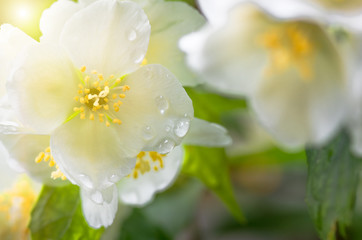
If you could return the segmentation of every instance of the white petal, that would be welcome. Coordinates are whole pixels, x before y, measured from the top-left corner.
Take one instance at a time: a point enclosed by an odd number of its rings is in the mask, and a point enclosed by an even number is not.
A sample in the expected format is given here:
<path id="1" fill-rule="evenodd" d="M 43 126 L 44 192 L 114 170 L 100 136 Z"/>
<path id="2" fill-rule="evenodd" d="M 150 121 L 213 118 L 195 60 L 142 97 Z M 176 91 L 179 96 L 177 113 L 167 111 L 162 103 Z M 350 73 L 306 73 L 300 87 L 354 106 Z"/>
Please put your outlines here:
<path id="1" fill-rule="evenodd" d="M 76 117 L 55 130 L 51 137 L 51 143 L 52 155 L 62 171 L 69 180 L 83 188 L 92 189 L 103 189 L 108 187 L 130 173 L 135 164 L 135 157 L 140 151 L 143 145 L 140 145 L 141 141 L 128 143 L 127 136 L 119 134 L 114 123 L 109 127 L 97 121 L 86 120 L 82 120 Z"/>
<path id="2" fill-rule="evenodd" d="M 28 127 L 24 126 L 19 120 L 15 111 L 10 105 L 7 95 L 5 95 L 0 101 L 0 133 L 3 134 L 18 134 L 23 133 L 21 134 L 33 133 L 34 131 Z"/>
<path id="3" fill-rule="evenodd" d="M 224 22 L 230 9 L 235 5 L 240 2 L 244 2 L 241 0 L 221 0 L 223 1 L 217 0 L 198 0 L 198 3 L 203 14 L 207 17 L 208 21 L 212 24 L 216 25 L 220 24 Z"/>
<path id="4" fill-rule="evenodd" d="M 89 225 L 94 228 L 107 227 L 112 224 L 116 214 L 118 206 L 118 198 L 117 189 L 115 185 L 113 185 L 106 189 L 101 192 L 89 192 L 85 189 L 81 189 L 82 207 L 85 218 Z M 103 198 L 102 202 L 98 202 L 98 198 Z"/>
<path id="5" fill-rule="evenodd" d="M 207 83 L 219 90 L 237 94 L 249 94 L 252 90 L 256 80 L 260 78 L 263 67 L 267 60 L 265 54 L 261 49 L 256 35 L 269 24 L 264 16 L 258 12 L 256 8 L 249 5 L 242 5 L 232 11 L 226 24 L 219 27 L 207 26 L 197 33 L 191 34 L 183 38 L 180 43 L 180 47 L 188 54 L 187 60 L 189 64 L 196 72 L 200 74 Z"/>
<path id="6" fill-rule="evenodd" d="M 7 86 L 11 103 L 18 114 L 22 122 L 40 132 L 48 133 L 61 124 L 72 112 L 74 104 L 74 96 L 77 95 L 77 86 L 80 80 L 75 69 L 65 53 L 60 49 L 47 45 L 30 46 L 16 61 L 13 71 Z"/>
<path id="7" fill-rule="evenodd" d="M 84 7 L 89 5 L 97 1 L 98 0 L 79 0 L 78 2 Z"/>
<path id="8" fill-rule="evenodd" d="M 51 172 L 55 171 L 55 168 L 48 167 L 48 163 L 44 162 L 39 163 L 35 163 L 35 159 L 40 152 L 44 152 L 47 147 L 49 147 L 50 141 L 50 136 L 42 135 L 17 135 L 13 134 L 9 135 L 5 135 L 1 134 L 0 137 L 2 147 L 6 149 L 8 156 L 7 161 L 14 162 L 18 164 L 21 167 L 35 179 L 44 183 L 48 185 L 61 185 L 67 183 L 60 180 L 55 180 L 51 179 Z"/>
<path id="9" fill-rule="evenodd" d="M 5 24 L 0 26 L 0 98 L 4 95 L 6 91 L 5 88 L 5 84 L 10 74 L 12 63 L 18 54 L 27 46 L 31 44 L 35 44 L 37 42 L 17 28 L 14 27 L 8 24 Z"/>
<path id="10" fill-rule="evenodd" d="M 226 129 L 220 125 L 213 123 L 208 122 L 204 120 L 195 118 L 191 123 L 191 126 L 189 131 L 182 143 L 186 145 L 206 146 L 209 147 L 222 147 L 230 145 L 232 142 L 232 140 L 228 133 Z"/>
<path id="11" fill-rule="evenodd" d="M 183 157 L 183 152 L 181 147 L 177 147 L 167 155 L 167 156 L 163 158 L 164 168 L 162 168 L 157 171 L 152 170 L 143 174 L 139 174 L 136 179 L 131 176 L 123 179 L 117 184 L 120 198 L 121 201 L 126 204 L 142 206 L 152 200 L 153 197 L 156 193 L 161 191 L 171 185 L 176 178 L 178 173 L 180 170 Z"/>
<path id="12" fill-rule="evenodd" d="M 59 0 L 50 6 L 52 7 L 45 10 L 42 15 L 40 20 L 40 24 L 39 26 L 41 31 L 43 35 L 41 38 L 41 42 L 47 42 L 51 43 L 51 42 L 55 43 L 59 41 L 61 33 L 65 24 L 71 16 L 81 9 L 79 4 L 69 0 Z"/>
<path id="13" fill-rule="evenodd" d="M 152 27 L 151 32 L 151 36 L 149 46 L 146 57 L 147 63 L 157 63 L 163 65 L 173 73 L 181 82 L 185 86 L 193 86 L 198 84 L 199 82 L 197 78 L 189 69 L 186 65 L 184 53 L 179 50 L 178 45 L 179 39 L 184 35 L 200 28 L 205 22 L 205 20 L 196 10 L 185 3 L 179 2 L 171 2 L 157 1 L 156 3 L 147 5 L 144 9 L 150 21 Z"/>
<path id="14" fill-rule="evenodd" d="M 85 65 L 88 71 L 96 70 L 106 76 L 112 75 L 121 76 L 137 69 L 146 54 L 150 33 L 150 25 L 146 15 L 143 11 L 137 4 L 130 2 L 125 2 L 114 0 L 101 0 L 92 4 L 75 14 L 66 24 L 61 36 L 61 42 L 68 51 L 76 66 L 80 67 Z"/>
<path id="15" fill-rule="evenodd" d="M 135 72 L 128 75 L 124 80 L 124 84 L 129 85 L 130 89 L 127 93 L 127 97 L 123 99 L 123 103 L 118 114 L 123 123 L 120 127 L 119 133 L 135 141 L 143 140 L 146 144 L 143 151 L 156 151 L 162 153 L 166 153 L 172 150 L 174 146 L 179 144 L 189 129 L 189 124 L 193 117 L 193 109 L 191 100 L 177 79 L 166 69 L 160 65 L 146 65 Z"/>

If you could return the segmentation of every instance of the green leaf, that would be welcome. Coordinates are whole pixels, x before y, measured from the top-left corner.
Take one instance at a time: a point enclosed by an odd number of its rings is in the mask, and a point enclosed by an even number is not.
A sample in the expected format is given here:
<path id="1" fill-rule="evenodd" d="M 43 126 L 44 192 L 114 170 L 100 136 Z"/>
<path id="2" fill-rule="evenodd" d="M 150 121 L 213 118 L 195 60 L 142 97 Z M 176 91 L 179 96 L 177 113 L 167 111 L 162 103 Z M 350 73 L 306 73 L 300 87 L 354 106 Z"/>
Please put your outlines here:
<path id="1" fill-rule="evenodd" d="M 223 114 L 231 111 L 236 110 L 245 109 L 247 106 L 245 99 L 238 99 L 225 97 L 215 94 L 204 92 L 204 91 L 192 88 L 185 88 L 188 94 L 194 103 L 193 105 L 195 113 L 195 117 L 197 117 L 208 121 L 217 123 L 221 123 L 222 121 Z"/>
<path id="2" fill-rule="evenodd" d="M 309 210 L 321 238 L 329 240 L 341 239 L 347 239 L 347 229 L 352 222 L 356 196 L 357 187 L 359 179 L 359 174 L 361 167 L 361 159 L 357 158 L 350 153 L 350 139 L 346 133 L 342 133 L 327 146 L 320 148 L 307 149 L 308 172 L 309 171 L 307 190 L 307 202 Z"/>
<path id="3" fill-rule="evenodd" d="M 120 240 L 146 240 L 144 239 L 151 240 L 171 240 L 171 237 L 167 235 L 165 231 L 159 226 L 155 224 L 151 221 L 144 215 L 140 209 L 135 208 L 129 217 L 123 222 L 121 233 Z"/>
<path id="4" fill-rule="evenodd" d="M 234 196 L 230 179 L 229 174 L 228 168 L 227 161 L 224 149 L 214 148 L 209 148 L 190 146 L 185 146 L 185 158 L 183 168 L 183 172 L 189 175 L 197 177 L 199 179 L 209 188 L 215 193 L 217 194 L 237 220 L 244 224 L 245 219 L 237 202 Z"/>
<path id="5" fill-rule="evenodd" d="M 56 187 L 44 186 L 35 207 L 32 212 L 31 217 L 30 227 L 32 238 L 34 240 L 41 240 L 45 239 L 52 240 L 66 240 L 70 239 L 74 240 L 83 239 L 92 239 L 96 240 L 100 238 L 104 230 L 103 228 L 97 230 L 88 226 L 83 216 L 81 208 L 81 201 L 78 187 L 74 185 L 68 185 L 64 187 Z"/>

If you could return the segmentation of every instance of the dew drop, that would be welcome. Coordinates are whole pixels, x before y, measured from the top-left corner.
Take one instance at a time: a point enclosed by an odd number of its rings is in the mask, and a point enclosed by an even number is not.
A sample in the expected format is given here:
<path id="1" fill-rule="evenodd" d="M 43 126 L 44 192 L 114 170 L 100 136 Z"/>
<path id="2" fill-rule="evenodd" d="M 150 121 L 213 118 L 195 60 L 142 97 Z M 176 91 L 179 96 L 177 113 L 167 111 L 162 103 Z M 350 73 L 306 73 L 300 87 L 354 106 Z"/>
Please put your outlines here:
<path id="1" fill-rule="evenodd" d="M 182 118 L 182 119 L 178 121 L 175 127 L 174 132 L 179 138 L 184 137 L 187 133 L 190 127 L 190 119 L 186 118 Z"/>
<path id="2" fill-rule="evenodd" d="M 104 202 L 103 197 L 101 193 L 102 192 L 96 191 L 95 192 L 91 194 L 91 198 L 95 203 L 100 204 Z"/>
<path id="3" fill-rule="evenodd" d="M 137 37 L 137 33 L 133 30 L 132 29 L 128 35 L 128 40 L 130 41 L 134 41 Z"/>
<path id="4" fill-rule="evenodd" d="M 136 64 L 138 64 L 142 62 L 145 56 L 144 54 L 141 54 L 135 61 Z"/>
<path id="5" fill-rule="evenodd" d="M 168 139 L 164 140 L 164 141 L 160 143 L 158 152 L 161 154 L 165 154 L 170 152 L 171 151 L 172 151 L 175 146 L 175 143 L 171 140 L 167 140 Z"/>
<path id="6" fill-rule="evenodd" d="M 116 174 L 112 174 L 109 178 L 109 181 L 115 183 L 119 182 L 120 181 L 122 177 Z"/>
<path id="7" fill-rule="evenodd" d="M 156 103 L 156 104 L 161 114 L 164 114 L 167 110 L 169 108 L 169 104 L 167 100 L 162 96 L 159 96 L 155 99 Z"/>
<path id="8" fill-rule="evenodd" d="M 87 175 L 81 174 L 79 175 L 79 179 L 84 186 L 90 189 L 93 188 L 93 184 L 91 180 Z"/>
<path id="9" fill-rule="evenodd" d="M 154 138 L 155 135 L 153 129 L 149 126 L 147 126 L 143 128 L 142 133 L 143 139 L 147 141 L 152 140 L 150 139 Z"/>

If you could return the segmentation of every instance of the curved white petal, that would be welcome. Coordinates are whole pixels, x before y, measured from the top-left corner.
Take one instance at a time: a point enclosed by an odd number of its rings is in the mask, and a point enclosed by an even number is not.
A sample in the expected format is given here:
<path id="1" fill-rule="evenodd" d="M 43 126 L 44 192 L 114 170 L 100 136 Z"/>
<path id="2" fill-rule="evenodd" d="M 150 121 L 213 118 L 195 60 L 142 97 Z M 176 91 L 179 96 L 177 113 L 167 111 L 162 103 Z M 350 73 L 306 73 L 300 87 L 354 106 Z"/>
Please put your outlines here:
<path id="1" fill-rule="evenodd" d="M 118 208 L 118 201 L 117 186 L 113 185 L 101 192 L 91 192 L 81 188 L 82 208 L 85 218 L 89 225 L 94 228 L 99 228 L 103 226 L 106 227 L 110 226 L 113 222 Z"/>
<path id="2" fill-rule="evenodd" d="M 0 144 L 0 192 L 4 191 L 5 189 L 9 188 L 10 184 L 14 182 L 18 177 L 20 172 L 14 171 L 5 160 L 8 158 L 8 154 L 5 148 Z"/>
<path id="3" fill-rule="evenodd" d="M 9 24 L 5 24 L 0 26 L 0 97 L 3 97 L 6 92 L 5 85 L 6 81 L 9 77 L 13 61 L 20 52 L 27 46 L 31 44 L 35 44 L 37 42 L 34 40 L 19 29 Z"/>
<path id="4" fill-rule="evenodd" d="M 282 71 L 277 70 L 273 73 L 264 75 L 251 98 L 251 103 L 261 122 L 282 144 L 291 148 L 301 146 L 306 143 L 321 144 L 330 138 L 335 132 L 341 123 L 343 118 L 344 113 L 346 84 L 344 80 L 344 71 L 339 54 L 322 29 L 314 25 L 304 23 L 300 23 L 298 27 L 311 43 L 312 55 L 308 58 L 308 62 L 305 69 L 297 69 L 305 65 L 292 64 Z M 306 70 L 309 76 L 303 77 L 304 70 Z"/>
<path id="5" fill-rule="evenodd" d="M 45 184 L 50 185 L 62 185 L 66 183 L 66 182 L 59 180 L 61 179 L 55 180 L 51 179 L 51 172 L 57 170 L 48 166 L 48 163 L 44 162 L 39 163 L 35 163 L 36 157 L 48 147 L 50 142 L 50 136 L 44 135 L 31 135 L 11 134 L 7 135 L 1 134 L 0 136 L 1 146 L 6 150 L 7 154 L 6 160 L 11 163 L 15 163 L 24 170 L 28 173 L 35 179 Z"/>
<path id="6" fill-rule="evenodd" d="M 92 121 L 87 119 L 81 120 L 78 116 L 56 129 L 51 137 L 51 145 L 52 155 L 62 171 L 69 180 L 83 188 L 92 189 L 103 189 L 108 187 L 130 173 L 135 164 L 135 156 L 140 152 L 143 145 L 141 141 L 135 141 L 127 142 L 127 137 L 118 133 L 117 129 L 118 125 L 113 124 L 109 127 L 97 121 Z"/>
<path id="7" fill-rule="evenodd" d="M 45 10 L 42 14 L 39 27 L 43 35 L 40 39 L 42 43 L 43 42 L 55 43 L 59 41 L 61 33 L 65 24 L 71 16 L 81 9 L 80 5 L 70 0 L 59 0 L 50 6 L 52 7 Z"/>
<path id="8" fill-rule="evenodd" d="M 178 42 L 181 37 L 186 34 L 197 30 L 205 23 L 205 19 L 192 7 L 183 2 L 171 2 L 157 1 L 144 7 L 144 9 L 148 17 L 152 27 L 150 41 L 146 57 L 147 63 L 157 63 L 163 65 L 173 73 L 184 86 L 194 86 L 200 83 L 197 78 L 190 70 L 187 66 L 185 60 L 185 54 L 178 49 Z"/>
<path id="9" fill-rule="evenodd" d="M 15 62 L 12 74 L 7 85 L 8 92 L 10 101 L 23 123 L 42 133 L 48 133 L 61 124 L 72 112 L 74 104 L 74 97 L 77 93 L 77 86 L 80 80 L 76 70 L 64 52 L 59 49 L 49 45 L 29 46 Z"/>
<path id="10" fill-rule="evenodd" d="M 89 5 L 97 1 L 98 0 L 79 0 L 78 2 L 84 7 Z"/>
<path id="11" fill-rule="evenodd" d="M 267 61 L 265 53 L 260 47 L 256 35 L 268 26 L 268 21 L 265 16 L 258 11 L 255 7 L 245 4 L 234 9 L 229 15 L 227 23 L 221 27 L 206 26 L 200 31 L 189 35 L 183 38 L 180 43 L 180 47 L 187 53 L 187 60 L 190 66 L 209 84 L 219 90 L 237 94 L 250 94 L 255 83 L 261 76 L 262 69 Z"/>
<path id="12" fill-rule="evenodd" d="M 130 2 L 125 2 L 114 0 L 99 0 L 78 12 L 67 22 L 61 36 L 61 44 L 68 50 L 69 54 L 77 67 L 87 66 L 88 73 L 95 70 L 107 76 L 113 75 L 120 76 L 133 71 L 138 68 L 146 54 L 150 33 L 150 25 L 146 15 L 143 11 L 137 4 Z"/>
<path id="13" fill-rule="evenodd" d="M 195 119 L 191 122 L 191 126 L 189 131 L 182 143 L 186 145 L 206 146 L 209 147 L 222 147 L 230 145 L 232 142 L 232 140 L 228 133 L 226 129 L 220 125 L 203 120 L 202 119 L 194 118 Z"/>
<path id="14" fill-rule="evenodd" d="M 191 100 L 177 79 L 165 68 L 160 65 L 146 65 L 135 72 L 126 76 L 124 80 L 124 84 L 129 85 L 130 89 L 127 93 L 127 97 L 123 99 L 123 103 L 118 114 L 123 123 L 119 128 L 119 134 L 135 140 L 138 139 L 144 140 L 145 146 L 142 151 L 156 151 L 162 153 L 166 153 L 172 150 L 174 146 L 179 144 L 189 129 L 189 124 L 193 117 L 193 109 Z"/>
<path id="15" fill-rule="evenodd" d="M 163 158 L 164 168 L 159 168 L 159 170 L 157 171 L 152 170 L 143 174 L 138 174 L 137 179 L 130 176 L 123 179 L 117 184 L 118 186 L 119 196 L 121 201 L 126 204 L 141 206 L 151 201 L 153 197 L 156 193 L 161 191 L 171 185 L 176 178 L 178 173 L 180 170 L 183 157 L 183 152 L 182 147 L 177 147 Z M 152 161 L 150 158 L 149 160 L 151 163 Z"/>
<path id="16" fill-rule="evenodd" d="M 7 95 L 5 95 L 0 101 L 0 133 L 3 134 L 18 134 L 23 133 L 21 134 L 33 133 L 33 130 L 23 125 L 19 120 L 15 111 L 10 105 Z"/>

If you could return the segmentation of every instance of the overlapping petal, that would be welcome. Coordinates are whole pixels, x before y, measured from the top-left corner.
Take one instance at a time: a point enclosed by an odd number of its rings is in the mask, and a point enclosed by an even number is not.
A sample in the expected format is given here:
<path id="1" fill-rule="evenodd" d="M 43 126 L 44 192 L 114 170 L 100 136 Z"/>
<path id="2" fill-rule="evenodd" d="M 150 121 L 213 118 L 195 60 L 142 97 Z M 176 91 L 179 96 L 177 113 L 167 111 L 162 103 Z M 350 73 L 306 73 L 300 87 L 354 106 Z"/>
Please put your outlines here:
<path id="1" fill-rule="evenodd" d="M 163 158 L 163 168 L 158 168 L 160 169 L 156 171 L 152 170 L 143 174 L 139 174 L 136 179 L 131 176 L 123 179 L 117 184 L 119 193 L 120 200 L 126 204 L 141 206 L 149 202 L 157 192 L 164 190 L 168 186 L 174 181 L 180 169 L 183 157 L 183 151 L 181 147 L 177 147 Z"/>
<path id="2" fill-rule="evenodd" d="M 16 61 L 14 65 L 13 71 L 7 86 L 10 102 L 16 111 L 23 123 L 42 133 L 49 133 L 63 122 L 71 114 L 74 103 L 73 97 L 76 92 L 78 83 L 80 83 L 80 79 L 68 57 L 61 49 L 48 45 L 44 44 L 42 45 L 32 46 L 28 47 Z"/>
<path id="3" fill-rule="evenodd" d="M 107 76 L 114 75 L 119 77 L 131 72 L 138 68 L 145 57 L 150 35 L 150 25 L 146 15 L 142 9 L 136 4 L 131 2 L 125 2 L 114 0 L 101 0 L 92 4 L 73 15 L 67 22 L 64 27 L 61 37 L 61 44 L 67 49 L 69 54 L 75 65 L 79 68 L 86 64 L 88 73 L 95 70 Z"/>
<path id="4" fill-rule="evenodd" d="M 6 81 L 9 77 L 13 61 L 20 52 L 27 46 L 37 42 L 34 40 L 19 29 L 9 24 L 5 24 L 0 26 L 0 97 L 3 97 L 6 92 L 5 85 Z"/>
<path id="5" fill-rule="evenodd" d="M 60 35 L 65 24 L 71 16 L 81 9 L 80 5 L 73 1 L 67 0 L 60 0 L 55 2 L 52 6 L 44 11 L 41 17 L 39 26 L 41 31 L 43 35 L 41 38 L 41 42 L 57 43 L 60 39 Z"/>
<path id="6" fill-rule="evenodd" d="M 118 200 L 117 189 L 115 184 L 107 189 L 103 190 L 102 193 L 98 192 L 90 192 L 81 188 L 82 207 L 85 218 L 91 227 L 98 228 L 102 226 L 108 227 L 112 224 L 116 214 L 118 207 Z"/>
<path id="7" fill-rule="evenodd" d="M 142 151 L 157 151 L 161 153 L 167 153 L 172 150 L 174 146 L 179 144 L 189 129 L 189 124 L 193 117 L 193 109 L 191 100 L 174 75 L 165 68 L 160 65 L 146 65 L 133 73 L 126 76 L 123 83 L 130 86 L 130 90 L 124 100 L 118 115 L 123 122 L 119 129 L 119 134 L 138 139 L 143 139 L 145 145 Z"/>
<path id="8" fill-rule="evenodd" d="M 50 136 L 44 135 L 22 134 L 6 134 L 8 135 L 1 134 L 0 136 L 1 144 L 6 154 L 5 158 L 10 164 L 14 162 L 23 169 L 35 179 L 39 181 L 48 185 L 61 185 L 66 183 L 59 180 L 55 180 L 51 179 L 51 172 L 55 170 L 55 168 L 48 167 L 48 163 L 44 162 L 39 163 L 35 163 L 35 160 L 39 153 L 45 150 L 49 146 L 50 140 Z"/>
<path id="9" fill-rule="evenodd" d="M 132 135 L 123 134 L 117 130 L 118 125 L 112 125 L 108 127 L 97 121 L 83 120 L 75 118 L 64 124 L 54 131 L 51 137 L 51 144 L 52 154 L 60 168 L 67 178 L 74 183 L 86 189 L 103 189 L 108 187 L 130 173 L 135 164 L 135 157 L 142 148 L 141 141 L 126 138 Z"/>
<path id="10" fill-rule="evenodd" d="M 193 86 L 200 83 L 197 77 L 190 70 L 185 61 L 185 54 L 178 49 L 178 42 L 181 37 L 186 34 L 195 31 L 201 27 L 205 22 L 204 18 L 193 8 L 182 2 L 166 2 L 162 0 L 152 2 L 148 1 L 143 8 L 148 16 L 150 23 L 152 27 L 150 41 L 146 57 L 147 62 L 151 64 L 160 64 L 164 66 L 172 72 L 184 86 Z"/>

